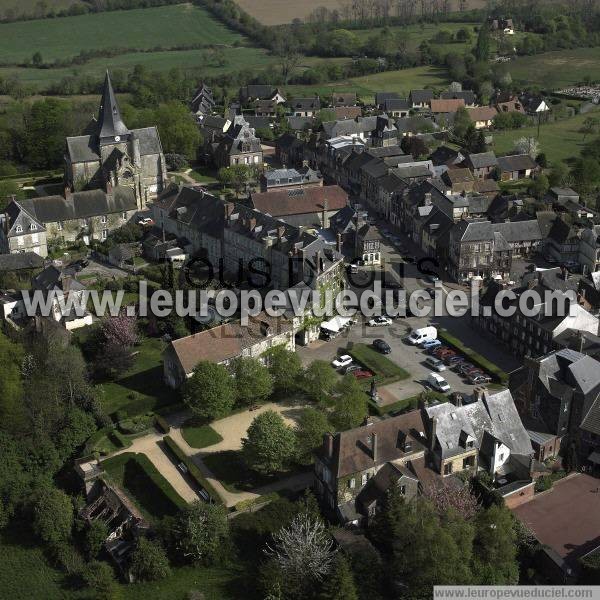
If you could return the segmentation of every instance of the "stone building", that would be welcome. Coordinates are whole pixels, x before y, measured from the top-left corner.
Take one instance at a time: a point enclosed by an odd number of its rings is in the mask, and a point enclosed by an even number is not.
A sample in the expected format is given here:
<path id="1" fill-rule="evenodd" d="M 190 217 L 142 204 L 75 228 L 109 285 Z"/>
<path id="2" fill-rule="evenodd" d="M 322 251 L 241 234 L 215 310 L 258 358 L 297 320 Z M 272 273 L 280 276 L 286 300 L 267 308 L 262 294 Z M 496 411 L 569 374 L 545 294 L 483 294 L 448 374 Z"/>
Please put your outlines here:
<path id="1" fill-rule="evenodd" d="M 263 159 L 263 154 L 260 139 L 255 135 L 255 131 L 241 115 L 236 115 L 232 124 L 225 133 L 213 146 L 212 156 L 217 167 L 228 167 L 236 165 L 241 165 L 262 167 Z"/>
<path id="2" fill-rule="evenodd" d="M 157 128 L 153 127 L 130 130 L 123 121 L 109 76 L 107 71 L 97 120 L 91 124 L 91 134 L 67 138 L 65 157 L 65 183 L 68 190 L 73 192 L 82 190 L 101 189 L 108 193 L 119 187 L 132 190 L 138 209 L 143 209 L 148 201 L 156 197 L 167 184 L 166 165 Z"/>
<path id="3" fill-rule="evenodd" d="M 6 254 L 27 253 L 32 252 L 43 257 L 47 257 L 47 246 L 46 229 L 43 224 L 39 221 L 17 201 L 13 200 L 8 206 L 5 213 L 2 217 L 0 231 L 0 252 Z"/>

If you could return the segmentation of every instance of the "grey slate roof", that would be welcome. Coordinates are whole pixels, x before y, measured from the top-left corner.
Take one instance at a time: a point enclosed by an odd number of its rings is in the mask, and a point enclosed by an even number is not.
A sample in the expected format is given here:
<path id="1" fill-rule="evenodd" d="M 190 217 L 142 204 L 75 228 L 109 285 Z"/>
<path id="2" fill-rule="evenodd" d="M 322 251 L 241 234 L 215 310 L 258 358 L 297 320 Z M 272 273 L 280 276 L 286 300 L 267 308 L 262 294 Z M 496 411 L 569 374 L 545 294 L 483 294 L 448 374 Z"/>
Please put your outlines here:
<path id="1" fill-rule="evenodd" d="M 411 90 L 409 96 L 412 103 L 419 103 L 417 104 L 428 102 L 433 99 L 434 95 L 432 90 Z"/>
<path id="2" fill-rule="evenodd" d="M 475 103 L 475 95 L 473 91 L 469 90 L 465 90 L 461 91 L 446 91 L 441 93 L 440 98 L 443 99 L 463 99 L 466 105 L 473 104 Z"/>
<path id="3" fill-rule="evenodd" d="M 24 269 L 33 269 L 42 267 L 44 263 L 44 258 L 33 252 L 25 252 L 27 253 L 4 254 L 0 254 L 0 272 L 14 271 Z"/>
<path id="4" fill-rule="evenodd" d="M 537 220 L 520 221 L 495 223 L 485 220 L 474 220 L 472 221 L 462 221 L 457 224 L 457 228 L 462 228 L 463 232 L 460 238 L 462 242 L 491 241 L 495 232 L 502 234 L 503 237 L 508 243 L 528 240 L 530 241 L 541 240 L 542 237 Z"/>
<path id="5" fill-rule="evenodd" d="M 505 172 L 511 172 L 531 169 L 535 169 L 537 167 L 537 163 L 527 154 L 521 154 L 519 155 L 514 155 L 498 157 L 498 167 Z"/>
<path id="6" fill-rule="evenodd" d="M 375 106 L 382 106 L 386 100 L 395 99 L 399 98 L 399 94 L 395 92 L 377 92 L 375 95 Z"/>
<path id="7" fill-rule="evenodd" d="M 309 128 L 313 127 L 315 122 L 313 117 L 289 116 L 288 115 L 287 120 L 290 128 L 296 131 L 302 131 Z"/>
<path id="8" fill-rule="evenodd" d="M 490 151 L 491 152 L 475 153 L 469 154 L 466 159 L 466 161 L 470 168 L 476 169 L 496 166 L 498 163 L 495 153 Z"/>
<path id="9" fill-rule="evenodd" d="M 386 100 L 385 100 L 383 104 L 383 108 L 386 112 L 393 111 L 405 110 L 409 110 L 411 106 L 407 99 L 401 98 L 391 98 Z"/>
<path id="10" fill-rule="evenodd" d="M 105 78 L 101 102 L 98 115 L 97 134 L 101 142 L 105 139 L 112 143 L 115 136 L 125 137 L 129 135 L 130 131 L 122 120 L 119 107 L 116 99 L 108 71 L 107 70 Z"/>

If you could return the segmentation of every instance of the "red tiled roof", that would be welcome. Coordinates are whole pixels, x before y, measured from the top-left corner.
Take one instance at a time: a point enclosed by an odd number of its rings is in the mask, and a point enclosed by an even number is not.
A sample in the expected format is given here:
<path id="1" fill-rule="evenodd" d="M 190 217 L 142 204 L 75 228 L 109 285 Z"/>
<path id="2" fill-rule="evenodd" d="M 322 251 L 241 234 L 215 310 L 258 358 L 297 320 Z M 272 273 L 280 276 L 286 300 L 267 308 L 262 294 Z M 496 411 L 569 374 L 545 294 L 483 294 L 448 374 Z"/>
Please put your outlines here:
<path id="1" fill-rule="evenodd" d="M 292 187 L 274 191 L 252 194 L 251 201 L 255 209 L 275 217 L 300 214 L 315 213 L 322 211 L 326 200 L 328 211 L 336 211 L 346 207 L 348 200 L 347 193 L 338 185 L 319 187 Z"/>
<path id="2" fill-rule="evenodd" d="M 335 120 L 352 119 L 362 116 L 362 108 L 358 106 L 340 106 L 334 108 Z"/>
<path id="3" fill-rule="evenodd" d="M 478 122 L 481 121 L 490 121 L 496 116 L 497 112 L 496 108 L 492 107 L 484 106 L 480 106 L 482 107 L 466 108 L 472 121 Z"/>
<path id="4" fill-rule="evenodd" d="M 465 105 L 464 99 L 431 99 L 431 111 L 434 113 L 453 113 L 457 111 L 459 107 L 464 107 Z"/>

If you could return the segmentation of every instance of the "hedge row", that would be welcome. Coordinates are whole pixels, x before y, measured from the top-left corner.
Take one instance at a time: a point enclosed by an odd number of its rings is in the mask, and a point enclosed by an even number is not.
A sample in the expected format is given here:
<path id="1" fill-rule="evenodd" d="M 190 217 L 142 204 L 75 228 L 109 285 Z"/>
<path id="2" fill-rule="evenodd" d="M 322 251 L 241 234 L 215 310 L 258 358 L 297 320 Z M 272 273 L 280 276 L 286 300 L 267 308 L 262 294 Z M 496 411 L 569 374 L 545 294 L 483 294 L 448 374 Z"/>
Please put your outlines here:
<path id="1" fill-rule="evenodd" d="M 198 485 L 208 493 L 214 503 L 219 504 L 223 504 L 222 500 L 214 488 L 206 478 L 202 474 L 193 461 L 186 455 L 175 441 L 168 434 L 162 439 L 166 445 L 176 458 L 186 466 L 191 477 L 195 480 Z"/>
<path id="2" fill-rule="evenodd" d="M 448 333 L 446 330 L 438 329 L 438 338 L 447 345 L 450 346 L 465 356 L 469 361 L 487 371 L 493 379 L 502 384 L 508 383 L 508 374 L 497 366 L 481 355 L 465 345 L 457 338 Z"/>
<path id="3" fill-rule="evenodd" d="M 168 434 L 170 431 L 170 427 L 166 420 L 160 415 L 155 413 L 154 418 L 155 422 L 155 426 L 163 433 Z"/>

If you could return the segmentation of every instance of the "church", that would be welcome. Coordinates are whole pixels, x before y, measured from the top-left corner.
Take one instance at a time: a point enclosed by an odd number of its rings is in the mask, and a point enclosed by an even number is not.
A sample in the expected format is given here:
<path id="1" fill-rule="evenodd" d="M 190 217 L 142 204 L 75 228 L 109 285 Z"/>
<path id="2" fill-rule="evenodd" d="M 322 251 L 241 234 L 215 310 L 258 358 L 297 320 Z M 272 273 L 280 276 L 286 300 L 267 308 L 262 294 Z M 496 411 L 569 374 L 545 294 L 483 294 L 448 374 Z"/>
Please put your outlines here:
<path id="1" fill-rule="evenodd" d="M 144 209 L 148 201 L 155 198 L 167 184 L 166 165 L 157 128 L 153 127 L 130 130 L 123 121 L 108 72 L 106 76 L 97 120 L 90 126 L 91 134 L 67 138 L 65 158 L 65 185 L 72 192 L 94 189 L 101 189 L 108 193 L 119 187 L 132 189 L 139 210 Z"/>

